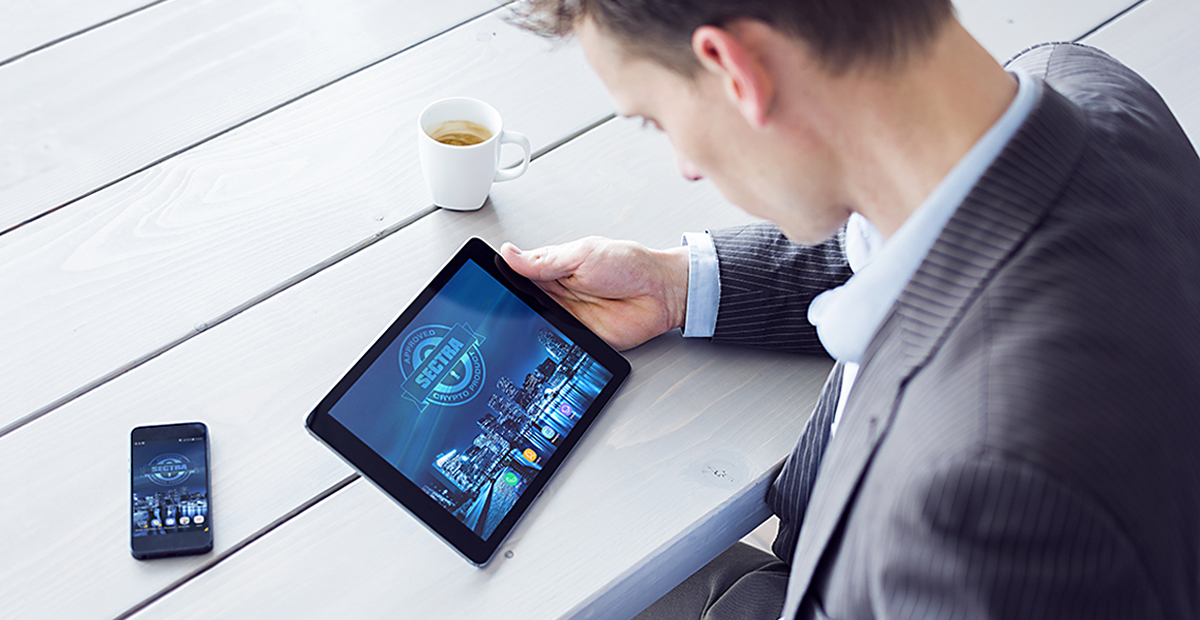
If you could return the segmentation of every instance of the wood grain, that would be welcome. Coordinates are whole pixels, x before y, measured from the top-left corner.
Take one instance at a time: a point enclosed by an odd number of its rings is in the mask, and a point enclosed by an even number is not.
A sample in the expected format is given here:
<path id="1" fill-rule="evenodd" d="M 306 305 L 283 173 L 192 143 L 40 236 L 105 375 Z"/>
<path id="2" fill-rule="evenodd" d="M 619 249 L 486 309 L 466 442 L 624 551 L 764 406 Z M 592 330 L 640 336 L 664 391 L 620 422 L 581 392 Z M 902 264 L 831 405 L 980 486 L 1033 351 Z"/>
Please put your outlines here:
<path id="1" fill-rule="evenodd" d="M 708 184 L 688 184 L 677 176 L 665 139 L 626 122 L 612 122 L 535 161 L 529 174 L 557 180 L 551 200 L 542 183 L 497 185 L 493 204 L 476 213 L 437 212 L 110 383 L 0 440 L 0 485 L 21 501 L 0 503 L 0 531 L 21 531 L 25 536 L 0 538 L 0 617 L 22 609 L 37 617 L 113 615 L 204 565 L 205 557 L 140 563 L 127 553 L 127 433 L 134 425 L 189 419 L 205 420 L 212 435 L 217 554 L 224 551 L 345 477 L 346 466 L 303 432 L 303 417 L 465 238 L 476 233 L 495 243 L 510 238 L 529 244 L 573 238 L 581 230 L 638 239 L 653 245 L 675 245 L 682 229 L 747 221 L 747 216 L 728 206 Z M 794 440 L 799 426 L 763 432 L 752 416 L 781 416 L 780 404 L 788 404 L 789 425 L 804 422 L 804 399 L 816 395 L 826 362 L 731 351 L 715 357 L 713 347 L 672 338 L 634 352 L 635 378 L 617 399 L 627 411 L 593 430 L 601 451 L 644 450 L 677 441 L 761 450 L 742 453 L 748 473 L 772 468 Z M 680 518 L 693 519 L 720 504 L 725 496 L 704 491 Z M 613 467 L 624 476 L 646 477 L 621 451 Z M 438 540 L 420 532 L 455 567 L 461 560 Z M 685 527 L 678 523 L 651 532 L 665 543 Z M 675 457 L 699 458 L 706 453 L 680 448 Z M 409 518 L 389 504 L 388 520 Z M 784 383 L 783 391 L 768 390 L 760 381 Z M 80 519 L 76 506 L 87 506 L 88 519 Z M 235 554 L 235 558 L 256 549 L 257 543 Z M 614 178 L 628 189 L 614 192 Z M 665 483 L 678 488 L 680 474 Z M 557 494 L 554 484 L 543 500 Z M 590 487 L 589 498 L 604 490 Z"/>
<path id="2" fill-rule="evenodd" d="M 1200 2 L 1189 0 L 1150 0 L 1088 38 L 1083 42 L 1103 49 L 1135 70 L 1154 86 L 1166 101 L 1195 145 L 1200 136 L 1200 64 L 1196 63 L 1200 56 Z"/>
<path id="3" fill-rule="evenodd" d="M 772 515 L 770 507 L 764 502 L 768 489 L 778 474 L 778 468 L 772 468 L 741 488 L 722 504 L 690 524 L 671 540 L 639 558 L 639 562 L 597 590 L 590 593 L 562 617 L 588 619 L 631 618 L 657 600 L 757 527 Z"/>
<path id="4" fill-rule="evenodd" d="M 490 101 L 505 117 L 506 127 L 527 133 L 536 150 L 545 148 L 611 114 L 612 103 L 576 48 L 552 49 L 549 44 L 491 16 L 452 32 L 79 202 L 75 205 L 0 238 L 0 339 L 10 344 L 0 359 L 0 376 L 24 388 L 0 403 L 0 428 L 122 366 L 208 324 L 245 301 L 431 205 L 415 149 L 416 118 L 426 103 L 445 96 L 468 95 Z M 541 181 L 536 170 L 507 185 L 537 184 Z"/>
<path id="5" fill-rule="evenodd" d="M 73 0 L 8 0 L 0 5 L 0 65 L 79 32 L 93 28 L 163 0 L 99 0 L 84 2 Z"/>
<path id="6" fill-rule="evenodd" d="M 406 48 L 466 20 L 497 7 L 495 0 L 451 0 L 444 2 L 381 0 L 189 0 L 163 3 L 0 68 L 0 132 L 5 138 L 0 154 L 0 231 L 64 204 L 323 85 Z"/>

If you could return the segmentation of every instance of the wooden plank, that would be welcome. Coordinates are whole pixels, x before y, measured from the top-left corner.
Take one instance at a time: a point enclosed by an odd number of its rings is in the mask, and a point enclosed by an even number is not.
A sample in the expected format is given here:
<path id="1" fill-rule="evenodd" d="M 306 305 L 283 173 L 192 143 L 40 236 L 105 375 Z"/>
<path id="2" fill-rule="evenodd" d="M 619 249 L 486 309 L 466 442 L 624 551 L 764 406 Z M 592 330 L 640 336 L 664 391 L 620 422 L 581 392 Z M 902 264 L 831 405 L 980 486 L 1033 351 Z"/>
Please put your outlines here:
<path id="1" fill-rule="evenodd" d="M 65 38 L 105 23 L 164 0 L 100 0 L 85 2 L 74 0 L 6 0 L 0 7 L 0 65 Z"/>
<path id="2" fill-rule="evenodd" d="M 416 0 L 297 0 L 285 3 L 268 0 L 189 0 L 163 3 L 0 68 L 0 135 L 6 136 L 0 162 L 0 231 L 79 197 L 231 127 L 497 6 L 495 0 L 455 0 L 433 3 Z"/>
<path id="3" fill-rule="evenodd" d="M 1200 138 L 1200 65 L 1196 64 L 1200 56 L 1200 39 L 1197 35 L 1200 30 L 1200 3 L 1193 0 L 1150 0 L 1088 38 L 1083 42 L 1103 49 L 1138 72 L 1159 91 L 1195 145 Z"/>
<path id="4" fill-rule="evenodd" d="M 464 26 L 71 206 L 0 238 L 0 339 L 8 347 L 0 360 L 0 376 L 24 388 L 0 402 L 0 428 L 177 339 L 192 334 L 231 309 L 329 257 L 398 223 L 431 204 L 419 167 L 415 143 L 415 121 L 425 103 L 444 96 L 469 95 L 491 101 L 505 116 L 507 128 L 526 132 L 536 149 L 547 147 L 611 114 L 613 104 L 575 46 L 557 49 L 493 15 Z M 536 171 L 508 184 L 541 183 Z"/>
<path id="5" fill-rule="evenodd" d="M 759 526 L 772 516 L 771 510 L 764 500 L 778 473 L 778 468 L 773 468 L 747 485 L 741 487 L 728 500 L 690 524 L 672 539 L 641 558 L 639 562 L 587 597 L 562 617 L 585 619 L 632 618 Z M 821 374 L 815 371 L 807 375 L 815 379 Z M 763 548 L 770 553 L 769 540 Z"/>
<path id="6" fill-rule="evenodd" d="M 1135 4 L 1139 0 L 1100 0 L 1052 1 L 1022 0 L 1005 2 L 996 0 L 954 0 L 955 9 L 960 20 L 975 37 L 1000 61 L 1006 61 L 1021 51 L 1035 44 L 1051 41 L 1071 41 L 1079 38 Z"/>
<path id="7" fill-rule="evenodd" d="M 36 617 L 111 616 L 202 566 L 209 558 L 183 558 L 139 564 L 127 551 L 127 433 L 134 425 L 188 419 L 203 419 L 211 428 L 217 553 L 222 553 L 343 478 L 348 469 L 302 430 L 303 416 L 468 235 L 478 234 L 496 243 L 507 238 L 526 245 L 571 239 L 583 232 L 633 238 L 655 246 L 676 245 L 682 229 L 747 221 L 748 216 L 725 204 L 708 184 L 688 184 L 677 176 L 665 140 L 628 122 L 611 122 L 536 161 L 530 173 L 545 182 L 498 186 L 493 205 L 475 213 L 438 212 L 424 219 L 53 413 L 0 439 L 0 485 L 16 500 L 0 503 L 0 531 L 25 534 L 0 538 L 0 617 L 23 613 Z M 513 541 L 517 546 L 529 532 L 553 527 L 558 518 L 538 516 L 552 504 L 596 506 L 575 496 L 613 492 L 616 481 L 638 480 L 628 492 L 659 498 L 653 509 L 694 518 L 717 507 L 731 491 L 706 490 L 694 466 L 721 446 L 732 452 L 723 458 L 750 473 L 767 471 L 792 445 L 828 362 L 731 350 L 714 357 L 714 347 L 669 337 L 632 353 L 636 374 L 569 465 L 562 484 L 553 484 Z M 440 566 L 457 571 L 468 565 L 385 500 L 380 507 L 354 504 L 352 511 L 372 512 L 387 521 L 388 538 L 411 539 Z M 680 502 L 668 501 L 663 488 L 645 478 L 639 459 L 663 465 L 683 457 L 663 485 L 688 493 Z M 571 469 L 594 468 L 606 462 L 616 477 L 605 487 L 568 483 L 581 475 Z M 643 542 L 667 544 L 683 527 L 664 523 L 649 528 Z M 596 573 L 596 588 L 621 570 L 615 557 L 605 572 Z M 365 566 L 364 558 L 387 558 L 378 553 L 344 557 Z M 366 488 L 368 503 L 383 500 L 377 492 Z M 796 406 L 781 422 L 781 405 Z M 769 382 L 787 386 L 779 391 L 765 389 Z M 259 546 L 257 542 L 232 556 L 238 557 Z M 680 441 L 693 449 L 667 449 Z M 551 552 L 544 540 L 536 554 Z M 352 518 L 335 507 L 335 518 Z M 397 604 L 405 597 L 382 596 Z M 746 423 L 761 412 L 763 421 Z"/>
<path id="8" fill-rule="evenodd" d="M 153 6 L 165 0 L 100 0 L 85 2 L 70 0 L 8 0 L 0 5 L 0 65 L 45 48 L 64 39 L 101 26 L 149 6 Z"/>

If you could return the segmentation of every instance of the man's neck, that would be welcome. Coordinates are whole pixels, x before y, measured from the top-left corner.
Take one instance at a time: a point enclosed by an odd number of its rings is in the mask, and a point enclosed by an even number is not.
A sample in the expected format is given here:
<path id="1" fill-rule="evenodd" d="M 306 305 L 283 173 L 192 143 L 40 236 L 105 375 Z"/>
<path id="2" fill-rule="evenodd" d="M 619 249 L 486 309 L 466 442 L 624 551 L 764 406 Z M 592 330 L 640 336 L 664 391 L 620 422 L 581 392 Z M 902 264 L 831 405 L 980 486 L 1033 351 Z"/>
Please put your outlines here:
<path id="1" fill-rule="evenodd" d="M 839 80 L 839 100 L 854 102 L 851 106 L 829 107 L 830 114 L 845 116 L 825 126 L 835 128 L 830 141 L 840 156 L 848 207 L 864 215 L 887 239 L 916 210 L 953 167 L 1002 115 L 1017 94 L 1017 82 L 956 21 L 950 22 L 927 52 L 896 71 L 885 74 L 850 75 Z"/>

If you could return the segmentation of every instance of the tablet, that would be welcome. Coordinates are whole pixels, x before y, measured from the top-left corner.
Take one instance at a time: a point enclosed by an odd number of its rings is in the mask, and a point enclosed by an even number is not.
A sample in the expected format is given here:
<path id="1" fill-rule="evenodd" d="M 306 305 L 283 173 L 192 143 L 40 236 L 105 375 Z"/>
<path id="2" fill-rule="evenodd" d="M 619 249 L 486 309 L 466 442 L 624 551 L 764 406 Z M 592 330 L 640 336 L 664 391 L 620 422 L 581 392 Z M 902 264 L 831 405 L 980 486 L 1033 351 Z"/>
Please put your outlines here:
<path id="1" fill-rule="evenodd" d="M 492 556 L 630 372 L 628 362 L 530 281 L 512 271 L 497 253 L 480 239 L 471 238 L 312 411 L 307 420 L 308 430 L 476 566 L 483 566 Z"/>

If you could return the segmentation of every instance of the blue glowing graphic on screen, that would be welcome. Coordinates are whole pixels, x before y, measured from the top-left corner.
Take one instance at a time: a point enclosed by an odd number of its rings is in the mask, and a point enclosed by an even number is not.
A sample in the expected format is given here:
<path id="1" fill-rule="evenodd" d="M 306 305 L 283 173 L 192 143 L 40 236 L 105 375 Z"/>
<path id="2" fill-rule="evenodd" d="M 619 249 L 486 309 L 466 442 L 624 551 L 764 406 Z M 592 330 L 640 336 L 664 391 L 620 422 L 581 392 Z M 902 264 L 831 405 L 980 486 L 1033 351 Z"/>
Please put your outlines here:
<path id="1" fill-rule="evenodd" d="M 613 375 L 479 267 L 469 260 L 330 410 L 331 415 L 483 539 L 488 538 Z"/>

